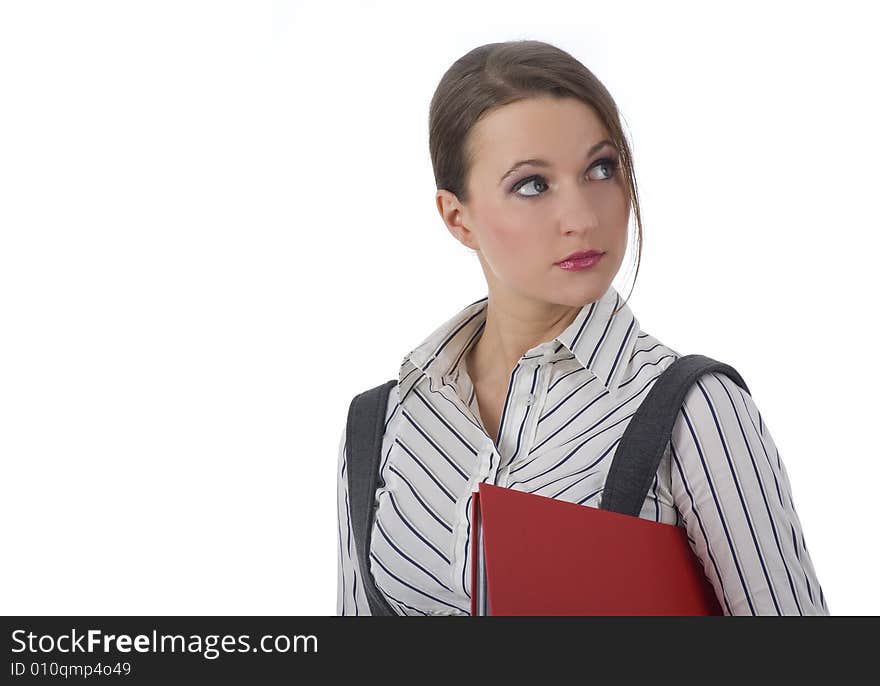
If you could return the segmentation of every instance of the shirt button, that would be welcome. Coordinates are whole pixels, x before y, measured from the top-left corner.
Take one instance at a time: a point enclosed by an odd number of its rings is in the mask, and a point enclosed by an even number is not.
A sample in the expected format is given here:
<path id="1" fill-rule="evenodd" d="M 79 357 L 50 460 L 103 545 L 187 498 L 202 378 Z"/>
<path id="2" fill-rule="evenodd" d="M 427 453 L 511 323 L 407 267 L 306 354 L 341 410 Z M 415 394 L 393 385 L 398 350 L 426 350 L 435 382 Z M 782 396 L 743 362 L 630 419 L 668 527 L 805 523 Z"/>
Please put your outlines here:
<path id="1" fill-rule="evenodd" d="M 534 398 L 534 394 L 533 393 L 529 393 L 526 402 L 527 406 L 531 406 L 533 402 Z"/>

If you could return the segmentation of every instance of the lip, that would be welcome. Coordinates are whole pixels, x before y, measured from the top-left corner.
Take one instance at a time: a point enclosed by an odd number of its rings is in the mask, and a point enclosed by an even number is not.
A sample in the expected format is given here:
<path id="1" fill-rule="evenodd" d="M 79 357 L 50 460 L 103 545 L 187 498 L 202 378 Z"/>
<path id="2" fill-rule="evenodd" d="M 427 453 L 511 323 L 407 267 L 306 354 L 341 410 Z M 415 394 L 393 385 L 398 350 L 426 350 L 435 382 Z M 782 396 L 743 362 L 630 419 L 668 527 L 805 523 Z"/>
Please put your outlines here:
<path id="1" fill-rule="evenodd" d="M 584 251 L 577 251 L 556 262 L 555 264 L 559 264 L 565 262 L 597 256 L 605 254 L 603 253 L 605 252 L 597 250 L 592 249 Z"/>
<path id="2" fill-rule="evenodd" d="M 578 251 L 554 264 L 565 270 L 572 271 L 577 271 L 590 268 L 599 262 L 600 258 L 605 254 L 604 251 L 592 250 L 586 251 Z"/>

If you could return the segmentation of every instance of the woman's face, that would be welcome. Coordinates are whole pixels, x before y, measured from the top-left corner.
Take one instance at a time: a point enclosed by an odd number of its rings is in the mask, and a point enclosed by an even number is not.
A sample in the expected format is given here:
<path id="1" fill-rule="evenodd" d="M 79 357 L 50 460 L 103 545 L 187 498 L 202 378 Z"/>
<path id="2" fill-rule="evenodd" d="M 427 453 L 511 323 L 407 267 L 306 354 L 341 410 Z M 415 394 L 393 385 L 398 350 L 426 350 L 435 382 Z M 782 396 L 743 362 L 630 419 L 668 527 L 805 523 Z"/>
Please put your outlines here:
<path id="1" fill-rule="evenodd" d="M 619 171 L 617 149 L 610 143 L 598 147 L 609 135 L 591 107 L 576 99 L 546 97 L 532 98 L 500 107 L 485 115 L 472 129 L 469 143 L 474 162 L 468 182 L 470 201 L 464 206 L 448 190 L 437 191 L 437 205 L 450 231 L 463 243 L 477 252 L 492 296 L 502 295 L 578 307 L 601 297 L 616 275 L 625 255 L 630 204 L 624 179 Z M 593 268 L 577 271 L 564 270 L 556 263 L 574 251 L 595 249 L 606 253 Z M 546 165 L 532 162 L 513 168 L 518 161 L 531 159 L 546 160 Z"/>

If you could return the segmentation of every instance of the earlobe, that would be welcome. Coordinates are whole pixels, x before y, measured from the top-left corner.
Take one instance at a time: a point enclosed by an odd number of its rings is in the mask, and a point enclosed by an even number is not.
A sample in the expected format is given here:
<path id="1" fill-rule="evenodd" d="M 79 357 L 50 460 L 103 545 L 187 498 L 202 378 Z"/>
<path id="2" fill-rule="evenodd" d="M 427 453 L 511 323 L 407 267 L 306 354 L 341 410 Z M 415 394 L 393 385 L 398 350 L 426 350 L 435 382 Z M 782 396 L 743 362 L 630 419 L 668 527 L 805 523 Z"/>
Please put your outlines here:
<path id="1" fill-rule="evenodd" d="M 471 234 L 468 230 L 458 225 L 451 225 L 447 222 L 447 228 L 454 238 L 464 246 L 473 250 L 475 247 L 472 243 Z"/>
<path id="2" fill-rule="evenodd" d="M 473 237 L 473 234 L 470 230 L 464 229 L 461 238 L 459 239 L 462 244 L 476 253 L 478 251 L 479 247 Z"/>
<path id="3" fill-rule="evenodd" d="M 476 251 L 479 247 L 475 238 L 474 232 L 462 223 L 462 213 L 456 210 L 447 225 L 450 231 L 462 245 L 472 250 Z"/>

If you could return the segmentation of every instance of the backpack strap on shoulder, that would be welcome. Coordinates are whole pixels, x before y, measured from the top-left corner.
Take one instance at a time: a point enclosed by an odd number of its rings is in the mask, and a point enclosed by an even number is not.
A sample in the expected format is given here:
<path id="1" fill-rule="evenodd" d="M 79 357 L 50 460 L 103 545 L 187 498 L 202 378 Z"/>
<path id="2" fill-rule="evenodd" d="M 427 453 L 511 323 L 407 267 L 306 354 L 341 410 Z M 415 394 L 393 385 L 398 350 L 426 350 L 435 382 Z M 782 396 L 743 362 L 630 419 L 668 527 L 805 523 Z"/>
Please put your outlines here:
<path id="1" fill-rule="evenodd" d="M 689 354 L 678 358 L 660 375 L 632 418 L 620 441 L 613 458 L 602 494 L 600 509 L 638 516 L 671 437 L 674 425 L 687 393 L 699 377 L 708 372 L 719 371 L 730 377 L 745 391 L 749 392 L 747 385 L 739 374 L 732 366 L 703 355 Z"/>
<path id="2" fill-rule="evenodd" d="M 379 477 L 379 467 L 389 392 L 399 380 L 393 379 L 354 396 L 350 405 L 347 418 L 345 447 L 347 458 L 349 504 L 361 578 L 372 615 L 397 615 L 377 588 L 370 572 L 369 560 L 370 542 L 375 495 Z"/>

